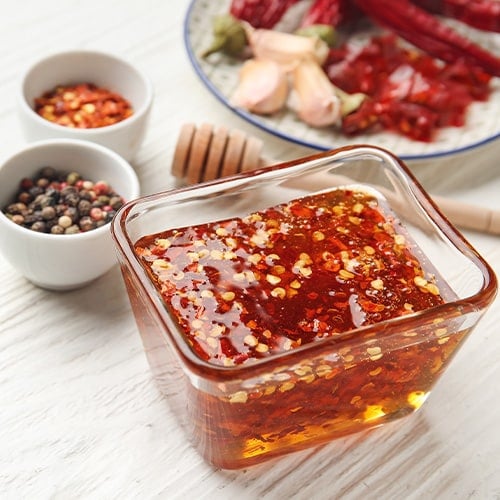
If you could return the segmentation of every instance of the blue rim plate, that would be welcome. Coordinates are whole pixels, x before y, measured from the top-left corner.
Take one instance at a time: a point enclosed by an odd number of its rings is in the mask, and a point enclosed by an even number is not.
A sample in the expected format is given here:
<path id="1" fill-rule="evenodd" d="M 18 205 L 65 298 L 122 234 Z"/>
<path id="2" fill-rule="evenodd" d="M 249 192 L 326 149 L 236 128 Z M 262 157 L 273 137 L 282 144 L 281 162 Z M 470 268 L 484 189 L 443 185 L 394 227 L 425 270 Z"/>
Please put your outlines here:
<path id="1" fill-rule="evenodd" d="M 230 101 L 237 84 L 240 61 L 218 54 L 203 60 L 199 55 L 210 45 L 212 38 L 212 22 L 215 15 L 228 12 L 230 1 L 191 0 L 184 22 L 184 43 L 191 63 L 197 75 L 215 97 L 236 114 L 248 122 L 273 135 L 302 146 L 323 151 L 354 143 L 374 144 L 389 150 L 405 160 L 424 160 L 444 157 L 466 152 L 483 147 L 500 137 L 500 78 L 492 79 L 493 92 L 488 102 L 472 103 L 464 127 L 451 127 L 441 130 L 433 142 L 427 143 L 412 140 L 390 132 L 380 132 L 348 137 L 333 128 L 318 129 L 310 127 L 298 119 L 292 111 L 284 111 L 270 117 L 255 115 L 232 105 Z M 493 52 L 500 53 L 500 35 L 478 31 L 457 23 L 453 25 Z"/>

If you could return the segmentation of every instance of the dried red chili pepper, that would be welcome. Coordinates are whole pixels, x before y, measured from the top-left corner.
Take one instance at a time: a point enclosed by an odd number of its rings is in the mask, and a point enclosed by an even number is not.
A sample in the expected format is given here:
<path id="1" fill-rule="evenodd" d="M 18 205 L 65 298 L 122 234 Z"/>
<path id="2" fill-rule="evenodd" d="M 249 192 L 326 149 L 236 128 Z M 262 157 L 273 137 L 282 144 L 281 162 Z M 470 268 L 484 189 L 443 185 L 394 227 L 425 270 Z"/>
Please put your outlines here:
<path id="1" fill-rule="evenodd" d="M 304 27 L 319 24 L 329 25 L 335 27 L 336 27 L 353 19 L 360 12 L 353 3 L 345 0 L 314 0 L 301 21 L 301 26 Z"/>
<path id="2" fill-rule="evenodd" d="M 485 31 L 500 32 L 500 2 L 495 0 L 412 0 L 421 7 L 433 13 L 449 17 L 454 18 L 466 24 Z"/>
<path id="3" fill-rule="evenodd" d="M 448 62 L 453 62 L 464 59 L 472 65 L 480 67 L 493 76 L 500 76 L 500 59 L 480 46 L 442 22 L 431 14 L 415 5 L 408 0 L 355 0 L 357 6 L 370 17 L 373 21 L 397 34 L 401 37 L 435 57 Z"/>
<path id="4" fill-rule="evenodd" d="M 133 111 L 130 103 L 119 94 L 91 83 L 81 83 L 74 85 L 61 85 L 52 90 L 45 93 L 40 97 L 35 99 L 35 111 L 44 118 L 60 125 L 77 128 L 97 128 L 110 125 L 119 122 L 132 115 Z"/>
<path id="5" fill-rule="evenodd" d="M 271 29 L 278 23 L 288 8 L 297 2 L 297 0 L 232 0 L 230 7 L 230 14 L 236 18 L 247 22 L 256 28 Z"/>

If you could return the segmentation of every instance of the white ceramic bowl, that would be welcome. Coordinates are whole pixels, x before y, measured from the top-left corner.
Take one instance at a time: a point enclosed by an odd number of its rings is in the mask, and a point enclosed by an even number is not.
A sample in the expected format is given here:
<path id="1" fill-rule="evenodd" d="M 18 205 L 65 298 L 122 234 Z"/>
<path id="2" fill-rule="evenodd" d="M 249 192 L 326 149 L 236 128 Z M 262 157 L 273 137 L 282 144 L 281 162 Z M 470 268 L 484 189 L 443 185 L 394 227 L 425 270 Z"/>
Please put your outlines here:
<path id="1" fill-rule="evenodd" d="M 57 170 L 78 172 L 84 178 L 95 182 L 99 180 L 107 181 L 112 188 L 127 201 L 137 198 L 140 193 L 139 182 L 135 171 L 121 156 L 107 148 L 91 142 L 68 139 L 56 139 L 34 142 L 13 155 L 0 166 L 0 250 L 8 262 L 20 273 L 34 284 L 43 288 L 55 290 L 67 290 L 81 287 L 91 282 L 109 270 L 117 261 L 110 233 L 110 223 L 84 233 L 56 235 L 38 232 L 18 225 L 10 220 L 3 211 L 6 206 L 12 202 L 18 190 L 21 179 L 27 177 L 31 178 L 41 167 L 50 166 Z"/>
<path id="2" fill-rule="evenodd" d="M 148 118 L 153 100 L 153 90 L 151 82 L 143 73 L 126 61 L 113 55 L 95 51 L 75 50 L 51 55 L 35 63 L 23 75 L 18 97 L 18 107 L 20 123 L 26 140 L 31 141 L 55 138 L 66 138 L 87 140 L 95 142 L 110 148 L 129 161 L 134 157 L 144 137 Z M 118 93 L 130 102 L 133 108 L 133 114 L 122 121 L 105 127 L 81 129 L 68 127 L 51 122 L 37 114 L 34 108 L 36 98 L 60 85 L 76 84 L 78 83 L 91 83 Z"/>

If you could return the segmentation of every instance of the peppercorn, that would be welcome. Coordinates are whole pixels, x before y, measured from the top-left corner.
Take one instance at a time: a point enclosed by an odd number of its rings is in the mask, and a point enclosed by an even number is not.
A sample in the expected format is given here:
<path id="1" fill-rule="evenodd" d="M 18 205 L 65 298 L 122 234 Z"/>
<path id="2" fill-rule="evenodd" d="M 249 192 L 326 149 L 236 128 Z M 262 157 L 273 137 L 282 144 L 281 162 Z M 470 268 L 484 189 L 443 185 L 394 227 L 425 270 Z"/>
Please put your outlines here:
<path id="1" fill-rule="evenodd" d="M 34 198 L 40 194 L 44 193 L 43 192 L 43 188 L 38 186 L 34 186 L 29 189 L 29 194 Z"/>
<path id="2" fill-rule="evenodd" d="M 38 187 L 45 188 L 49 185 L 50 181 L 45 177 L 40 177 L 36 182 L 36 184 Z"/>
<path id="3" fill-rule="evenodd" d="M 33 225 L 38 220 L 36 215 L 33 213 L 31 213 L 27 212 L 24 216 L 24 225 L 27 227 L 29 227 Z"/>
<path id="4" fill-rule="evenodd" d="M 29 192 L 23 191 L 17 196 L 17 200 L 22 203 L 26 204 L 32 201 L 32 197 Z"/>
<path id="5" fill-rule="evenodd" d="M 23 203 L 17 202 L 19 203 L 13 203 L 7 206 L 6 212 L 10 214 L 18 214 L 27 209 L 26 205 Z"/>
<path id="6" fill-rule="evenodd" d="M 90 212 L 91 206 L 92 206 L 90 201 L 86 199 L 80 199 L 80 200 L 77 206 L 78 212 L 83 216 L 87 216 Z"/>
<path id="7" fill-rule="evenodd" d="M 40 232 L 45 232 L 46 226 L 45 222 L 41 221 L 36 221 L 32 224 L 31 228 L 33 231 Z"/>
<path id="8" fill-rule="evenodd" d="M 82 188 L 80 191 L 80 196 L 81 200 L 85 200 L 90 201 L 92 200 L 92 195 L 88 189 Z"/>
<path id="9" fill-rule="evenodd" d="M 90 216 L 86 215 L 88 216 L 83 216 L 80 220 L 79 225 L 81 230 L 84 232 L 94 229 L 98 226 L 97 225 L 93 219 Z"/>
<path id="10" fill-rule="evenodd" d="M 20 189 L 24 191 L 28 191 L 33 185 L 33 180 L 29 178 L 23 178 L 20 183 Z"/>
<path id="11" fill-rule="evenodd" d="M 95 183 L 89 180 L 83 179 L 79 173 L 75 172 L 65 173 L 57 171 L 51 166 L 41 168 L 33 178 L 22 178 L 19 184 L 19 190 L 13 201 L 2 210 L 10 220 L 19 225 L 32 230 L 53 234 L 74 234 L 91 230 L 109 223 L 115 214 L 117 209 L 122 206 L 124 202 L 123 198 L 112 189 L 107 182 L 101 180 Z"/>
<path id="12" fill-rule="evenodd" d="M 67 178 L 67 182 L 68 184 L 73 185 L 81 178 L 79 173 L 74 172 L 72 172 L 68 174 Z"/>
<path id="13" fill-rule="evenodd" d="M 13 216 L 12 214 L 11 220 L 16 223 L 16 224 L 21 225 L 24 223 L 24 217 L 20 214 L 14 214 Z"/>
<path id="14" fill-rule="evenodd" d="M 105 195 L 99 195 L 97 199 L 97 201 L 101 206 L 108 205 L 110 200 L 109 196 Z"/>
<path id="15" fill-rule="evenodd" d="M 78 219 L 79 213 L 77 208 L 73 206 L 69 206 L 64 210 L 63 215 L 68 217 L 74 222 Z"/>
<path id="16" fill-rule="evenodd" d="M 46 166 L 41 169 L 40 170 L 38 176 L 41 177 L 45 177 L 50 179 L 57 178 L 57 174 L 56 169 L 50 166 Z"/>
<path id="17" fill-rule="evenodd" d="M 52 219 L 55 218 L 56 214 L 55 208 L 54 207 L 49 205 L 44 207 L 41 212 L 42 218 L 47 221 Z"/>
<path id="18" fill-rule="evenodd" d="M 65 229 L 64 233 L 67 234 L 76 234 L 80 232 L 80 227 L 74 224 Z"/>
<path id="19" fill-rule="evenodd" d="M 123 204 L 123 200 L 122 198 L 117 196 L 114 196 L 110 198 L 109 206 L 110 205 L 114 210 L 118 210 Z"/>
<path id="20" fill-rule="evenodd" d="M 96 207 L 93 207 L 90 211 L 90 216 L 92 219 L 97 221 L 102 220 L 103 216 L 103 212 L 100 208 Z"/>

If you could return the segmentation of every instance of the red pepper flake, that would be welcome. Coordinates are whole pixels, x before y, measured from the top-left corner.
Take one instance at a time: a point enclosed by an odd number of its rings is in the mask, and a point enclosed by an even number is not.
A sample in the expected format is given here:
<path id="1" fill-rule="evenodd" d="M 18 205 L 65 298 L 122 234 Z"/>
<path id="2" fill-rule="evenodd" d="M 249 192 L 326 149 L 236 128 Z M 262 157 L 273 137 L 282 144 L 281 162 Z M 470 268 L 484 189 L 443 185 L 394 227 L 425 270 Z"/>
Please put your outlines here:
<path id="1" fill-rule="evenodd" d="M 35 111 L 41 116 L 51 122 L 64 126 L 76 128 L 99 128 L 117 123 L 127 118 L 134 113 L 131 104 L 122 96 L 105 88 L 99 87 L 92 83 L 80 83 L 75 85 L 61 85 L 35 99 Z"/>

